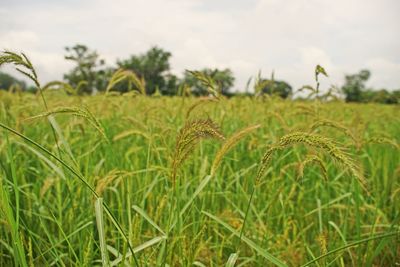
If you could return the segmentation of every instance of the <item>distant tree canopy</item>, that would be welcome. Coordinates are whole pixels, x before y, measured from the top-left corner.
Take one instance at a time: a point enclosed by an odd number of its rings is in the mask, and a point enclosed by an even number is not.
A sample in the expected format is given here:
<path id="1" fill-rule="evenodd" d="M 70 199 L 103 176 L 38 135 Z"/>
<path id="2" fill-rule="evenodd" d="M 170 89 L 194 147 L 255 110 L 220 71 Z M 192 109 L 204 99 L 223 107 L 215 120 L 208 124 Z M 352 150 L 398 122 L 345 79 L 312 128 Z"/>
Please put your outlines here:
<path id="1" fill-rule="evenodd" d="M 231 89 L 234 83 L 235 79 L 231 70 L 227 68 L 223 70 L 206 68 L 199 71 L 214 80 L 218 86 L 222 94 L 226 95 L 230 94 L 229 90 Z M 209 92 L 206 85 L 189 73 L 185 72 L 183 80 L 183 83 L 187 84 L 191 89 L 193 95 L 198 96 L 204 96 L 209 94 Z"/>
<path id="2" fill-rule="evenodd" d="M 75 63 L 74 68 L 68 73 L 64 75 L 64 79 L 73 87 L 78 89 L 77 91 L 82 94 L 92 94 L 97 90 L 101 90 L 105 88 L 105 85 L 104 85 L 107 74 L 105 70 L 101 70 L 100 67 L 104 65 L 105 61 L 100 59 L 96 51 L 92 51 L 86 45 L 78 44 L 72 47 L 66 47 L 65 49 L 68 54 L 65 57 L 66 60 L 69 60 Z"/>
<path id="3" fill-rule="evenodd" d="M 27 89 L 26 88 L 26 83 L 23 81 L 19 80 L 12 76 L 6 73 L 0 72 L 0 89 L 5 90 L 11 89 L 9 88 L 12 86 L 18 86 L 23 90 Z"/>
<path id="4" fill-rule="evenodd" d="M 254 92 L 249 92 L 248 89 L 252 79 L 248 81 L 245 92 L 231 92 L 235 79 L 232 72 L 229 68 L 221 69 L 204 68 L 198 71 L 184 71 L 182 80 L 172 73 L 170 63 L 171 53 L 157 46 L 152 47 L 144 53 L 133 55 L 126 59 L 117 60 L 114 67 L 106 66 L 104 60 L 100 59 L 99 54 L 95 51 L 82 44 L 64 48 L 66 52 L 65 59 L 74 63 L 73 68 L 63 76 L 65 81 L 73 88 L 67 92 L 73 94 L 94 94 L 100 91 L 111 90 L 123 93 L 133 90 L 138 90 L 141 94 L 154 95 L 206 96 L 210 94 L 232 96 L 237 95 L 256 96 L 264 94 L 275 95 L 285 99 L 292 95 L 292 88 L 289 83 L 281 80 L 274 80 L 273 73 L 270 79 L 263 79 L 260 72 L 255 78 L 254 85 Z M 389 104 L 400 104 L 400 90 L 392 91 L 384 89 L 376 90 L 367 88 L 366 84 L 371 75 L 369 70 L 364 69 L 355 74 L 345 75 L 345 82 L 334 96 L 331 90 L 326 94 L 326 100 L 330 97 L 344 96 L 346 102 L 373 102 Z M 7 73 L 0 72 L 0 90 L 36 92 L 37 88 L 33 86 L 27 86 L 26 82 L 18 79 Z M 325 70 L 317 64 L 316 71 L 316 80 L 318 73 L 324 74 Z M 314 90 L 310 85 L 302 87 Z M 324 96 L 319 99 L 323 100 Z"/>
<path id="5" fill-rule="evenodd" d="M 359 73 L 345 76 L 345 83 L 342 87 L 342 92 L 344 93 L 346 102 L 361 102 L 363 99 L 363 93 L 366 89 L 365 83 L 367 82 L 371 75 L 370 71 L 368 70 L 361 70 Z"/>
<path id="6" fill-rule="evenodd" d="M 146 82 L 146 94 L 150 95 L 155 93 L 157 89 L 162 95 L 175 95 L 178 87 L 178 80 L 176 76 L 170 73 L 170 65 L 169 60 L 171 56 L 171 53 L 156 46 L 149 49 L 146 53 L 137 55 L 132 55 L 129 59 L 116 61 L 119 68 L 130 70 L 136 73 L 140 78 L 144 78 Z M 119 90 L 124 91 L 125 86 L 122 85 Z"/>
<path id="7" fill-rule="evenodd" d="M 362 102 L 373 102 L 387 104 L 400 104 L 400 90 L 397 90 L 390 92 L 384 89 L 379 89 L 381 90 L 366 90 L 362 95 Z"/>
<path id="8" fill-rule="evenodd" d="M 361 70 L 359 73 L 345 76 L 345 83 L 341 88 L 343 93 L 345 97 L 346 102 L 373 102 L 389 104 L 395 104 L 400 103 L 400 90 L 390 92 L 384 89 L 378 90 L 368 89 L 365 85 L 371 75 L 370 70 Z"/>
<path id="9" fill-rule="evenodd" d="M 263 85 L 262 92 L 263 93 L 271 95 L 277 95 L 281 97 L 282 98 L 286 98 L 290 96 L 292 92 L 292 88 L 287 82 L 283 81 L 271 80 L 267 79 L 263 79 L 262 82 Z"/>

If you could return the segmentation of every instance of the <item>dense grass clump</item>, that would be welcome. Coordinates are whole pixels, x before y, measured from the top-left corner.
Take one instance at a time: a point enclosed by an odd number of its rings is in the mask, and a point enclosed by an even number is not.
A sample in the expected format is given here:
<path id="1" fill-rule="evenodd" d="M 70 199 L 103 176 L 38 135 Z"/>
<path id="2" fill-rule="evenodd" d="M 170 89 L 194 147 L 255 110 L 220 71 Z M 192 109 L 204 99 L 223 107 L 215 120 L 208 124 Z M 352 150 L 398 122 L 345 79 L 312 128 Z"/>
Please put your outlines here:
<path id="1" fill-rule="evenodd" d="M 108 206 L 113 217 L 104 217 L 104 235 L 109 261 L 135 264 L 127 243 L 112 220 L 118 222 L 136 254 L 138 264 L 199 265 L 223 265 L 234 252 L 238 257 L 235 264 L 260 265 L 271 264 L 270 254 L 286 265 L 299 265 L 338 248 L 342 249 L 319 260 L 314 264 L 353 265 L 392 265 L 399 257 L 398 235 L 375 239 L 347 248 L 352 242 L 398 231 L 400 195 L 399 178 L 399 110 L 395 107 L 372 105 L 353 105 L 330 103 L 319 105 L 319 116 L 342 124 L 346 131 L 330 127 L 316 127 L 318 118 L 290 112 L 312 104 L 243 98 L 236 98 L 196 108 L 191 116 L 199 119 L 186 119 L 186 112 L 197 100 L 189 98 L 107 97 L 68 97 L 57 91 L 49 91 L 44 93 L 49 106 L 46 112 L 35 95 L 1 93 L 1 123 L 37 143 L 76 171 Z M 1 265 L 17 263 L 21 265 L 86 265 L 101 264 L 99 231 L 97 227 L 93 194 L 68 168 L 36 146 L 4 128 L 0 134 L 2 194 L 0 239 Z M 238 234 L 241 230 L 253 186 L 255 190 L 240 242 Z M 51 116 L 56 130 L 56 142 L 48 122 L 38 118 Z M 200 140 L 201 136 L 223 138 L 227 141 Z M 278 112 L 287 125 L 282 125 L 274 114 Z M 363 127 L 353 123 L 356 116 Z M 175 173 L 175 189 L 170 173 Z"/>
<path id="2" fill-rule="evenodd" d="M 306 102 L 286 101 L 273 98 L 240 97 L 225 99 L 214 89 L 215 97 L 206 100 L 189 97 L 149 97 L 139 94 L 144 83 L 131 74 L 120 71 L 113 81 L 130 79 L 139 93 L 117 96 L 111 93 L 112 85 L 105 95 L 78 97 L 66 90 L 40 90 L 39 95 L 0 93 L 0 266 L 94 266 L 274 266 L 396 266 L 400 257 L 399 227 L 400 203 L 400 111 L 398 107 L 372 104 L 355 105 L 333 102 L 325 103 L 318 100 Z M 29 69 L 31 65 L 27 57 L 9 54 L 0 63 L 14 63 Z M 36 80 L 36 72 L 25 72 Z"/>

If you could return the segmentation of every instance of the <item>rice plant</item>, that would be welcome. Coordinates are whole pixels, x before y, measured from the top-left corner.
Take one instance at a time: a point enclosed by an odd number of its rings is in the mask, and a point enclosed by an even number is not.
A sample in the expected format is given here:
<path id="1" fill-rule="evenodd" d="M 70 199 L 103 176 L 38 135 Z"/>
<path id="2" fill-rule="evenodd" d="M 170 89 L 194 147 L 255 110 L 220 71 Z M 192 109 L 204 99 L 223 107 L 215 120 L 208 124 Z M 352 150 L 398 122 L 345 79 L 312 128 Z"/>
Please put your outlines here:
<path id="1" fill-rule="evenodd" d="M 210 78 L 193 73 L 209 87 L 210 97 L 200 99 L 193 97 L 182 87 L 181 97 L 150 97 L 140 92 L 131 98 L 120 94 L 111 97 L 115 84 L 134 77 L 122 70 L 113 76 L 105 93 L 93 96 L 77 96 L 77 89 L 57 81 L 42 87 L 32 63 L 25 55 L 6 51 L 0 55 L 0 64 L 12 64 L 38 87 L 39 94 L 0 92 L 0 266 L 267 266 L 396 266 L 399 262 L 400 245 L 399 239 L 400 173 L 398 107 L 375 104 L 349 104 L 325 101 L 317 84 L 319 98 L 311 101 L 285 101 L 274 98 L 246 97 L 222 98 L 217 85 Z M 132 81 L 132 91 L 144 91 L 145 81 Z M 321 67 L 316 67 L 315 80 L 328 73 Z"/>

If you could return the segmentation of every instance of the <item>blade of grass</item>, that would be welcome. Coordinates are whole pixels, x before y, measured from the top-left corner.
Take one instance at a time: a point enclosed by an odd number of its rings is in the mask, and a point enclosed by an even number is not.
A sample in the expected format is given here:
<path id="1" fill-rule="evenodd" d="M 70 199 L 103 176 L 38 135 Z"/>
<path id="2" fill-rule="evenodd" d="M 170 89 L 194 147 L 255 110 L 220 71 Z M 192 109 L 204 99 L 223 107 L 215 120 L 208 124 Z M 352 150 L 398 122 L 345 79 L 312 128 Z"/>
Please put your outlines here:
<path id="1" fill-rule="evenodd" d="M 377 235 L 359 240 L 340 247 L 332 250 L 328 252 L 325 254 L 321 255 L 306 263 L 300 266 L 303 267 L 308 266 L 313 263 L 317 262 L 317 261 L 333 254 L 342 250 L 346 249 L 350 247 L 353 247 L 372 240 L 376 240 L 378 239 L 385 238 L 393 236 L 400 235 L 400 232 L 389 232 L 391 233 L 386 233 L 381 235 Z"/>
<path id="2" fill-rule="evenodd" d="M 159 243 L 164 240 L 166 240 L 166 237 L 164 236 L 156 236 L 158 237 L 153 238 L 134 248 L 133 250 L 135 254 L 147 248 Z M 111 262 L 111 266 L 115 266 L 119 264 L 123 259 L 122 256 L 119 256 L 118 258 Z M 127 254 L 126 252 L 125 259 L 126 259 L 132 256 L 132 254 L 133 253 L 129 252 Z M 107 245 L 107 249 L 111 251 L 111 250 L 114 251 L 116 250 L 114 248 Z"/>
<path id="3" fill-rule="evenodd" d="M 100 248 L 102 260 L 102 263 L 103 267 L 110 266 L 109 263 L 108 253 L 107 251 L 105 235 L 104 227 L 103 212 L 103 198 L 97 198 L 95 202 L 95 211 L 97 226 L 99 236 L 100 244 Z"/>
<path id="4" fill-rule="evenodd" d="M 0 123 L 0 127 L 18 136 L 29 143 L 35 146 L 60 163 L 67 169 L 85 185 L 97 199 L 100 196 L 96 192 L 94 188 L 88 183 L 84 177 L 67 164 L 61 159 L 52 153 L 41 145 L 31 139 L 2 123 Z M 132 247 L 129 240 L 127 236 L 118 222 L 105 202 L 103 202 L 103 206 L 106 211 L 106 213 L 110 218 L 114 225 L 127 243 L 130 250 L 133 256 L 136 265 L 139 266 L 139 265 Z"/>
<path id="5" fill-rule="evenodd" d="M 270 262 L 280 267 L 288 267 L 285 263 L 274 256 L 259 246 L 251 240 L 244 236 L 241 236 L 242 240 L 249 246 L 259 253 L 262 256 Z M 238 237 L 240 237 L 240 233 L 217 217 L 205 211 L 202 211 L 203 215 L 204 214 L 218 223 L 228 230 L 233 234 Z"/>
<path id="6" fill-rule="evenodd" d="M 165 236 L 166 235 L 164 231 L 150 218 L 144 210 L 139 207 L 135 205 L 133 205 L 132 208 L 138 213 L 146 220 L 155 228 L 161 233 Z"/>
<path id="7" fill-rule="evenodd" d="M 7 224 L 10 226 L 14 253 L 15 264 L 20 266 L 27 267 L 28 266 L 27 262 L 25 258 L 25 253 L 23 245 L 17 224 L 14 216 L 12 207 L 10 205 L 10 201 L 7 189 L 3 187 L 3 184 L 1 180 L 0 185 L 0 200 L 1 208 L 5 218 Z"/>
<path id="8" fill-rule="evenodd" d="M 230 254 L 230 255 L 227 262 L 226 261 L 225 267 L 234 267 L 238 258 L 238 254 L 237 253 L 234 253 Z"/>

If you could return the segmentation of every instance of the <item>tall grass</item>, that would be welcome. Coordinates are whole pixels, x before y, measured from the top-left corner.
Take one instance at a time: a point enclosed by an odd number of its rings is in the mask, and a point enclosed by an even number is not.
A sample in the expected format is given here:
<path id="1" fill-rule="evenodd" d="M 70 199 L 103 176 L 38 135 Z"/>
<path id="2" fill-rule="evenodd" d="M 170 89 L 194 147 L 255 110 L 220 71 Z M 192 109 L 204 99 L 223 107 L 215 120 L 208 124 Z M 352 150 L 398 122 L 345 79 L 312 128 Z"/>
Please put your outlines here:
<path id="1" fill-rule="evenodd" d="M 200 77 L 215 92 L 213 105 L 201 105 L 196 98 L 153 98 L 138 94 L 108 97 L 102 95 L 89 97 L 67 96 L 60 90 L 44 90 L 38 95 L 24 94 L 16 95 L 0 90 L 0 253 L 0 266 L 55 266 L 129 265 L 153 266 L 395 266 L 400 258 L 399 225 L 400 188 L 399 125 L 400 110 L 394 106 L 345 104 L 338 102 L 290 102 L 273 98 L 243 98 L 222 99 L 211 79 Z M 7 64 L 19 60 L 30 67 L 31 62 L 22 55 L 7 54 L 0 62 Z M 127 77 L 122 72 L 114 77 L 116 82 Z M 27 73 L 37 80 L 36 74 Z"/>

